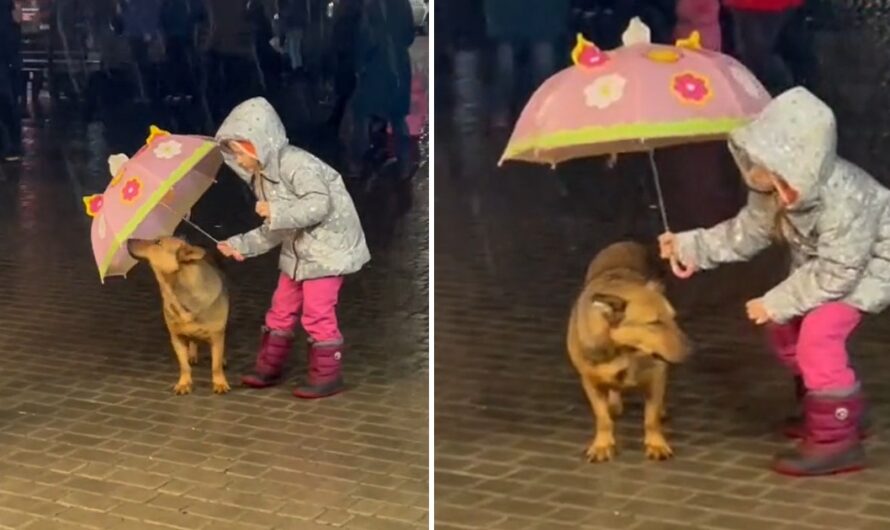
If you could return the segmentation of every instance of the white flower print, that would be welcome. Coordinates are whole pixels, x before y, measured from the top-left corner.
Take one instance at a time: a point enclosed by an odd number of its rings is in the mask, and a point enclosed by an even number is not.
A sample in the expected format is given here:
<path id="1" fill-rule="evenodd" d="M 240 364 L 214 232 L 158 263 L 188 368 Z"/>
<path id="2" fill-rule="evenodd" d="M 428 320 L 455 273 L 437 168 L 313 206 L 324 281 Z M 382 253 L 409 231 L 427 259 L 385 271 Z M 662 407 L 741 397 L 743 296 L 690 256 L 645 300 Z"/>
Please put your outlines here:
<path id="1" fill-rule="evenodd" d="M 733 78 L 749 96 L 756 98 L 761 96 L 761 89 L 753 79 L 751 75 L 737 66 L 731 65 L 729 69 L 730 74 Z"/>
<path id="2" fill-rule="evenodd" d="M 157 158 L 167 160 L 174 158 L 182 153 L 182 144 L 174 140 L 168 140 L 161 143 L 154 149 L 153 153 Z"/>
<path id="3" fill-rule="evenodd" d="M 623 77 L 617 74 L 608 74 L 599 77 L 586 87 L 584 91 L 587 106 L 600 109 L 604 109 L 619 101 L 623 96 L 627 80 Z"/>

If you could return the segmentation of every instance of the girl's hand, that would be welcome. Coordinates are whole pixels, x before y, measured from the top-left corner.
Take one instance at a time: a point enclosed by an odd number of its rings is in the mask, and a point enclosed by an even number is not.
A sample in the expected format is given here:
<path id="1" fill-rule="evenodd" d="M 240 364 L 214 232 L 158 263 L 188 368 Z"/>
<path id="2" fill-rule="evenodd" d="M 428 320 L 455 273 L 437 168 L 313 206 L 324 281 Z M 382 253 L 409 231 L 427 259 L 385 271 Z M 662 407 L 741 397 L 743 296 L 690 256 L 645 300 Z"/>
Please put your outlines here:
<path id="1" fill-rule="evenodd" d="M 270 207 L 268 202 L 264 201 L 260 201 L 256 203 L 255 211 L 258 215 L 264 219 L 269 218 L 270 214 Z"/>
<path id="2" fill-rule="evenodd" d="M 746 304 L 747 317 L 756 325 L 763 325 L 771 322 L 771 318 L 764 306 L 762 298 L 749 301 Z"/>
<path id="3" fill-rule="evenodd" d="M 218 251 L 225 257 L 234 259 L 239 262 L 243 262 L 245 260 L 244 256 L 234 249 L 226 242 L 220 242 L 217 246 Z"/>
<path id="4" fill-rule="evenodd" d="M 688 263 L 684 264 L 680 262 L 677 254 L 676 235 L 670 232 L 666 232 L 658 237 L 660 257 L 669 261 L 673 274 L 681 279 L 689 279 L 696 271 L 696 266 L 692 263 Z"/>
<path id="5" fill-rule="evenodd" d="M 668 260 L 675 255 L 676 249 L 676 235 L 671 232 L 665 232 L 658 237 L 660 256 L 663 260 Z"/>

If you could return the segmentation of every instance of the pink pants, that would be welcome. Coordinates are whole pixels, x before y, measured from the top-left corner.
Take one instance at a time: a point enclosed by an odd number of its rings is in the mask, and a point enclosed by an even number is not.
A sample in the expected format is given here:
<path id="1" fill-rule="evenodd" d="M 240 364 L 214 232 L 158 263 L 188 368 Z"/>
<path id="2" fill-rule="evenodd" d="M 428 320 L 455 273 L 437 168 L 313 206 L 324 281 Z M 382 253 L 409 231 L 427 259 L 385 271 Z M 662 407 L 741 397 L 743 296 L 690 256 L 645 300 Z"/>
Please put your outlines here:
<path id="1" fill-rule="evenodd" d="M 803 317 L 782 325 L 772 325 L 768 328 L 769 338 L 780 360 L 796 374 L 801 375 L 808 390 L 817 392 L 847 390 L 857 385 L 857 378 L 849 363 L 846 341 L 861 321 L 861 312 L 855 308 L 840 302 L 831 302 L 814 309 Z"/>
<path id="2" fill-rule="evenodd" d="M 266 315 L 266 326 L 271 329 L 291 332 L 296 326 L 302 308 L 301 324 L 311 339 L 316 342 L 342 341 L 336 313 L 339 291 L 343 282 L 343 277 L 328 277 L 302 281 L 296 281 L 282 273 L 272 299 L 271 306 Z"/>

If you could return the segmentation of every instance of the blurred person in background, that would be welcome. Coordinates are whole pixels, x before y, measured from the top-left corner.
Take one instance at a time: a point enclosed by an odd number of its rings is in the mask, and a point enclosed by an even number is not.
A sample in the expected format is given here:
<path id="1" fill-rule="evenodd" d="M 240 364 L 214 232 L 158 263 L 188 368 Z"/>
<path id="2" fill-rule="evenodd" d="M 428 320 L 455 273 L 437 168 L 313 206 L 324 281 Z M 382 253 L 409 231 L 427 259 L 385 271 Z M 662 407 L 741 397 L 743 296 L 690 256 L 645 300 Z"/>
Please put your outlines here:
<path id="1" fill-rule="evenodd" d="M 310 7 L 309 0 L 279 0 L 279 23 L 281 27 L 281 33 L 284 50 L 291 70 L 298 73 L 304 73 L 303 43 L 310 20 Z"/>
<path id="2" fill-rule="evenodd" d="M 155 65 L 163 58 L 163 43 L 160 32 L 160 0 L 119 0 L 117 5 L 118 23 L 123 34 L 128 39 L 133 60 L 135 64 L 140 98 L 143 102 L 156 101 L 160 93 L 158 84 L 160 80 L 157 74 Z"/>
<path id="3" fill-rule="evenodd" d="M 356 82 L 356 70 L 357 42 L 356 36 L 361 20 L 363 0 L 340 0 L 334 4 L 332 45 L 334 46 L 335 66 L 334 76 L 336 99 L 329 121 L 329 127 L 335 131 L 339 129 L 350 98 L 355 90 Z"/>
<path id="4" fill-rule="evenodd" d="M 258 77 L 260 71 L 255 48 L 254 31 L 247 0 L 206 0 L 209 18 L 209 34 L 206 45 L 206 93 L 214 121 L 218 122 L 233 109 L 236 104 L 260 93 L 260 83 Z"/>
<path id="5" fill-rule="evenodd" d="M 485 0 L 485 17 L 488 37 L 496 44 L 496 68 L 494 82 L 493 113 L 493 124 L 497 127 L 509 127 L 512 123 L 512 108 L 516 103 L 516 88 L 518 81 L 516 70 L 516 56 L 521 51 L 527 49 L 530 55 L 532 87 L 537 87 L 556 71 L 558 64 L 564 59 L 556 53 L 556 46 L 564 41 L 569 29 L 570 0 Z"/>
<path id="6" fill-rule="evenodd" d="M 376 119 L 389 123 L 394 138 L 395 158 L 400 178 L 409 178 L 411 174 L 411 143 L 406 118 L 410 111 L 412 66 L 409 50 L 415 38 L 415 31 L 411 6 L 408 0 L 364 0 L 356 44 L 356 58 L 357 82 L 351 106 L 353 120 L 351 140 L 348 150 L 348 177 L 361 178 L 364 169 L 365 157 L 369 149 L 371 124 Z"/>
<path id="7" fill-rule="evenodd" d="M 734 50 L 740 61 L 748 67 L 774 96 L 798 84 L 811 86 L 816 62 L 809 39 L 802 10 L 805 0 L 725 0 L 725 4 L 731 12 Z"/>
<path id="8" fill-rule="evenodd" d="M 195 98 L 197 91 L 197 78 L 195 72 L 199 62 L 196 49 L 197 27 L 208 18 L 203 0 L 162 0 L 159 17 L 161 31 L 164 37 L 165 57 L 164 77 L 167 88 L 167 96 L 175 102 L 184 98 L 188 99 Z"/>
<path id="9" fill-rule="evenodd" d="M 0 0 L 0 153 L 5 161 L 18 161 L 21 157 L 22 151 L 20 99 L 20 79 L 22 68 L 21 45 L 21 8 L 12 0 Z"/>

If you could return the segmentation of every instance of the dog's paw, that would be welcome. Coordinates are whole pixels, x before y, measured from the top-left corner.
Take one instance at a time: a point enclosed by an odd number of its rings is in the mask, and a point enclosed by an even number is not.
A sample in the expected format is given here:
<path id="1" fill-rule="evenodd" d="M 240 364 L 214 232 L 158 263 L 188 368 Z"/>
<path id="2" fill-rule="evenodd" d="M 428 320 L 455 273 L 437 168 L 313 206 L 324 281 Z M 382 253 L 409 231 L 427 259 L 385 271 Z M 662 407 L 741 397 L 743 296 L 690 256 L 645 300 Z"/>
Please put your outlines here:
<path id="1" fill-rule="evenodd" d="M 192 393 L 193 384 L 190 379 L 185 381 L 181 380 L 174 386 L 174 393 L 177 395 L 184 395 Z"/>
<path id="2" fill-rule="evenodd" d="M 220 380 L 214 380 L 212 384 L 213 388 L 213 394 L 224 394 L 230 391 L 232 389 L 226 379 Z"/>
<path id="3" fill-rule="evenodd" d="M 188 359 L 188 363 L 193 366 L 197 365 L 198 363 L 198 359 L 197 355 L 193 356 L 189 356 Z"/>
<path id="4" fill-rule="evenodd" d="M 587 449 L 586 454 L 588 462 L 594 463 L 611 461 L 614 457 L 616 453 L 616 443 L 613 436 L 609 435 L 597 435 Z"/>
<path id="5" fill-rule="evenodd" d="M 655 460 L 660 461 L 670 459 L 673 455 L 673 451 L 661 433 L 657 434 L 650 434 L 646 436 L 644 443 L 646 457 L 651 460 Z"/>

